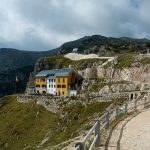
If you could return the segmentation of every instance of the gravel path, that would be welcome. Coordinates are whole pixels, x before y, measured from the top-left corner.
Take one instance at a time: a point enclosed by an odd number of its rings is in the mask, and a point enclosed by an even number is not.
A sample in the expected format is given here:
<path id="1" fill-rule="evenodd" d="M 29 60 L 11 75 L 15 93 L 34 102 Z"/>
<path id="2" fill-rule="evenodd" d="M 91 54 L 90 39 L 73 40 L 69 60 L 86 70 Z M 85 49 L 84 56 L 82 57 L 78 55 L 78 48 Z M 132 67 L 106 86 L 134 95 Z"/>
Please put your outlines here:
<path id="1" fill-rule="evenodd" d="M 99 57 L 98 55 L 94 54 L 90 54 L 86 55 L 77 53 L 69 53 L 64 56 L 65 57 L 69 59 L 77 61 L 77 60 L 88 59 L 92 59 L 96 58 L 103 59 L 108 59 L 112 60 L 115 58 L 113 57 Z"/>
<path id="2" fill-rule="evenodd" d="M 128 118 L 118 124 L 116 128 L 112 131 L 112 134 L 110 131 L 110 140 L 108 140 L 106 146 L 101 149 L 110 150 L 150 150 L 150 110 L 146 110 L 148 111 L 143 111 L 143 112 L 133 117 Z"/>

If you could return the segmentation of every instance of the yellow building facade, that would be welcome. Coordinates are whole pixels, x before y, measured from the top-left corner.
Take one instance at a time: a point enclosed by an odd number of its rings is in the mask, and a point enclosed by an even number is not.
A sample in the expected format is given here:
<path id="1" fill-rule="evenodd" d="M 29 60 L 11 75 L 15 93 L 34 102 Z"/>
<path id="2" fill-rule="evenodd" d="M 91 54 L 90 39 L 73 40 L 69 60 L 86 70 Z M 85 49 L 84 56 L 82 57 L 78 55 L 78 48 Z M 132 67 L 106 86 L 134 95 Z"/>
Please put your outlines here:
<path id="1" fill-rule="evenodd" d="M 36 93 L 39 94 L 46 94 L 46 89 L 47 81 L 45 77 L 39 77 L 41 76 L 37 77 L 36 78 L 35 82 L 36 88 Z"/>
<path id="2" fill-rule="evenodd" d="M 39 94 L 44 94 L 44 93 L 53 95 L 62 96 L 69 96 L 71 91 L 74 90 L 76 90 L 79 83 L 81 79 L 81 76 L 73 69 L 69 69 L 68 67 L 68 69 L 50 70 L 43 71 L 39 72 L 36 76 L 36 83 L 35 81 L 36 87 L 36 93 Z"/>
<path id="3" fill-rule="evenodd" d="M 73 71 L 68 74 L 66 75 L 68 76 L 57 76 L 56 79 L 56 87 L 57 95 L 62 96 L 68 96 L 70 91 L 71 90 L 76 88 L 76 84 L 78 84 L 78 79 L 77 81 L 79 74 L 77 72 Z"/>
<path id="4" fill-rule="evenodd" d="M 68 77 L 60 76 L 61 77 L 56 77 L 56 93 L 57 91 L 56 95 L 63 96 L 67 96 L 68 94 Z"/>

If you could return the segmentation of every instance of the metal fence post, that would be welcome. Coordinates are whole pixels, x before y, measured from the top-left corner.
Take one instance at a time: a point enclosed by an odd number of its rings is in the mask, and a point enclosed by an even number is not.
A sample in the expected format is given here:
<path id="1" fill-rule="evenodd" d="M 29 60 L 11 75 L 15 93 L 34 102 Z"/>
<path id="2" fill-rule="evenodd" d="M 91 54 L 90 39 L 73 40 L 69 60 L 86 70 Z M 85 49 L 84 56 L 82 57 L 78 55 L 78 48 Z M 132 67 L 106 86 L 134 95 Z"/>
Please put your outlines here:
<path id="1" fill-rule="evenodd" d="M 97 120 L 97 126 L 95 128 L 95 136 L 98 135 L 98 137 L 95 143 L 95 147 L 100 147 L 100 120 Z"/>
<path id="2" fill-rule="evenodd" d="M 147 96 L 148 104 L 148 109 L 150 105 L 150 98 L 149 100 Z"/>
<path id="3" fill-rule="evenodd" d="M 116 120 L 120 119 L 119 118 L 119 108 L 117 106 L 116 111 Z"/>
<path id="4" fill-rule="evenodd" d="M 109 127 L 109 111 L 107 111 L 106 114 L 105 118 L 106 116 L 106 129 L 110 128 Z"/>
<path id="5" fill-rule="evenodd" d="M 79 149 L 77 150 L 85 150 L 84 145 L 85 144 L 81 142 L 77 142 L 75 145 L 75 147 L 76 149 L 79 145 Z"/>
<path id="6" fill-rule="evenodd" d="M 137 100 L 135 100 L 134 103 L 134 111 L 137 111 Z"/>
<path id="7" fill-rule="evenodd" d="M 129 104 L 125 103 L 125 113 L 127 116 L 128 112 L 128 105 Z"/>
<path id="8" fill-rule="evenodd" d="M 147 108 L 147 104 L 145 103 L 147 103 L 147 99 L 148 98 L 144 97 L 144 109 Z"/>

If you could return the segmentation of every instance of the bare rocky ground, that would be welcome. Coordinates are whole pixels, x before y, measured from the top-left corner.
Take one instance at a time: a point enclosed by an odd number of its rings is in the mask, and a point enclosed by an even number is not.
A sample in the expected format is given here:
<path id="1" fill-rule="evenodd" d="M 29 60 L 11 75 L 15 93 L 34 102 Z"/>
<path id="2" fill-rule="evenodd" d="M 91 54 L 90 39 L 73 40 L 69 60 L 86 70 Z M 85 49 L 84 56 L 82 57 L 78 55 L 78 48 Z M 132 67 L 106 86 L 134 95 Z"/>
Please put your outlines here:
<path id="1" fill-rule="evenodd" d="M 114 130 L 110 131 L 109 137 L 103 147 L 99 148 L 105 150 L 149 150 L 150 148 L 150 141 L 149 143 L 150 137 L 150 109 L 145 111 L 144 111 L 141 113 L 134 116 L 128 118 L 122 121 L 116 126 Z"/>
<path id="2" fill-rule="evenodd" d="M 113 58 L 115 57 L 99 57 L 98 55 L 94 54 L 90 54 L 86 55 L 77 53 L 69 53 L 64 56 L 65 57 L 69 59 L 77 61 L 77 60 L 88 59 L 92 59 L 96 58 L 103 59 L 109 59 L 109 62 L 115 59 Z"/>

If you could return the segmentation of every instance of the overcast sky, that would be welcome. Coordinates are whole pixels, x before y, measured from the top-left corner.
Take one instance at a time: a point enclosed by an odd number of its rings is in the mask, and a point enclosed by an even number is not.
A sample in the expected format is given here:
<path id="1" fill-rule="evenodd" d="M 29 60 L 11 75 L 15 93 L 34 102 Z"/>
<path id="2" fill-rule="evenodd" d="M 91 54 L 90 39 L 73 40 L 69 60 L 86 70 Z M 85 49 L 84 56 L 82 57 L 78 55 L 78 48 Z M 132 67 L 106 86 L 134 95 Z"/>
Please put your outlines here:
<path id="1" fill-rule="evenodd" d="M 150 0 L 0 0 L 0 47 L 8 47 L 27 50 L 48 50 L 59 46 L 65 42 L 77 39 L 86 35 L 100 34 L 100 35 L 117 37 L 126 36 L 140 38 L 150 38 Z"/>

